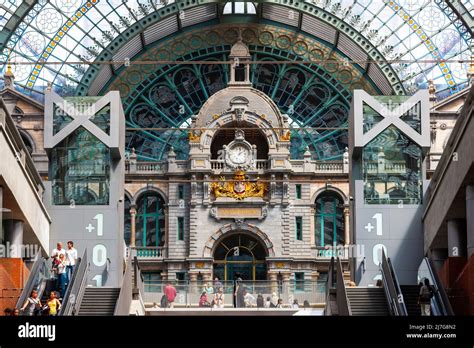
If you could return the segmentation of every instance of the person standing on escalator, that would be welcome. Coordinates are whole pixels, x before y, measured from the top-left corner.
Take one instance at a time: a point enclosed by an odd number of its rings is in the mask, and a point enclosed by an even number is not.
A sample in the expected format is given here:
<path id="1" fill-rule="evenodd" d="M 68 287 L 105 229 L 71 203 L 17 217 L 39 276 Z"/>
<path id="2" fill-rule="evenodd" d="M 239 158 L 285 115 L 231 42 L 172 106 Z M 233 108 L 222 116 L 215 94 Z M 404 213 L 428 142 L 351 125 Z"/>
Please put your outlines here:
<path id="1" fill-rule="evenodd" d="M 78 258 L 77 249 L 74 248 L 74 244 L 73 241 L 68 241 L 67 244 L 67 248 L 68 248 L 65 253 L 66 257 L 66 286 L 70 283 L 75 266 Z"/>
<path id="2" fill-rule="evenodd" d="M 425 278 L 424 283 L 424 284 L 420 289 L 419 298 L 418 302 L 420 306 L 422 316 L 430 316 L 431 314 L 431 299 L 433 298 L 434 294 L 434 290 L 432 286 L 430 284 L 429 279 Z"/>

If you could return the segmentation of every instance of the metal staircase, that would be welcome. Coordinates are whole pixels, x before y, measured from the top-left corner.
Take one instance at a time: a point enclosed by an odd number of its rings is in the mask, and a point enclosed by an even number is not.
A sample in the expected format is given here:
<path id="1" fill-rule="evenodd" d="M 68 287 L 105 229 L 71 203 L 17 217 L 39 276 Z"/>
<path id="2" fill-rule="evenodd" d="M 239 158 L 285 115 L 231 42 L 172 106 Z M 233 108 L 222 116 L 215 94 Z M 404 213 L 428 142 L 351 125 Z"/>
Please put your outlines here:
<path id="1" fill-rule="evenodd" d="M 383 288 L 369 287 L 347 287 L 346 291 L 351 314 L 352 316 L 388 316 L 390 313 L 385 293 Z"/>
<path id="2" fill-rule="evenodd" d="M 78 314 L 80 316 L 114 316 L 115 309 L 120 292 L 120 288 L 94 287 L 86 287 L 79 309 Z"/>

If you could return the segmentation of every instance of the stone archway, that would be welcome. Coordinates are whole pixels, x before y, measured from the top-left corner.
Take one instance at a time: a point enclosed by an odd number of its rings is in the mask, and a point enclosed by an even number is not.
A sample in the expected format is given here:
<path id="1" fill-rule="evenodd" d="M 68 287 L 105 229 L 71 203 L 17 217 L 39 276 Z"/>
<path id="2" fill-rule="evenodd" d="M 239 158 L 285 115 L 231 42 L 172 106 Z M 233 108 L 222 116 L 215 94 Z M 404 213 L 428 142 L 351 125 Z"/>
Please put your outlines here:
<path id="1" fill-rule="evenodd" d="M 205 244 L 203 252 L 203 257 L 208 258 L 213 258 L 213 251 L 218 241 L 222 239 L 225 235 L 229 235 L 233 233 L 240 232 L 246 232 L 251 234 L 261 240 L 267 251 L 269 257 L 274 257 L 275 255 L 273 244 L 265 233 L 253 224 L 245 223 L 230 223 L 223 226 L 216 231 L 210 236 Z"/>

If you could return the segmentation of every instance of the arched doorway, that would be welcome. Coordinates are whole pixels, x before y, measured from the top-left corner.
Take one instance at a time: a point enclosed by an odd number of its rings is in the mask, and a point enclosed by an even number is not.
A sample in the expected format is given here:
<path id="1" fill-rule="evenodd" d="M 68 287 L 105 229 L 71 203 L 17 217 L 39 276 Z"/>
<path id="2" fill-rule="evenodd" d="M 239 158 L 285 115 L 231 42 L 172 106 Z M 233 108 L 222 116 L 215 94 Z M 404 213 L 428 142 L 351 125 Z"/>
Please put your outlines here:
<path id="1" fill-rule="evenodd" d="M 242 233 L 235 233 L 222 239 L 217 245 L 214 251 L 214 277 L 218 277 L 222 280 L 227 281 L 235 280 L 239 276 L 244 280 L 267 280 L 265 259 L 267 253 L 263 243 L 256 238 L 248 234 Z"/>

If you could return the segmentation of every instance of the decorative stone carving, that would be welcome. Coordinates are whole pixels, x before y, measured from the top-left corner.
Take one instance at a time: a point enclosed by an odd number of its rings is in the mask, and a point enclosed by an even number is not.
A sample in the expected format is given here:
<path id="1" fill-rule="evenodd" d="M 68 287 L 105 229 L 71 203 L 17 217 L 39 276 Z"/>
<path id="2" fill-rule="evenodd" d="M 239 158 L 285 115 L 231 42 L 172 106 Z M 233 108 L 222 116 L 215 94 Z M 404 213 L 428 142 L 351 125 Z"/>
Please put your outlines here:
<path id="1" fill-rule="evenodd" d="M 238 200 L 242 200 L 248 197 L 265 197 L 268 191 L 267 185 L 263 183 L 259 182 L 259 177 L 252 181 L 248 180 L 245 176 L 245 171 L 237 170 L 234 174 L 233 179 L 228 181 L 223 177 L 221 177 L 220 182 L 211 182 L 211 191 L 216 198 L 221 197 L 228 197 L 233 198 Z"/>

